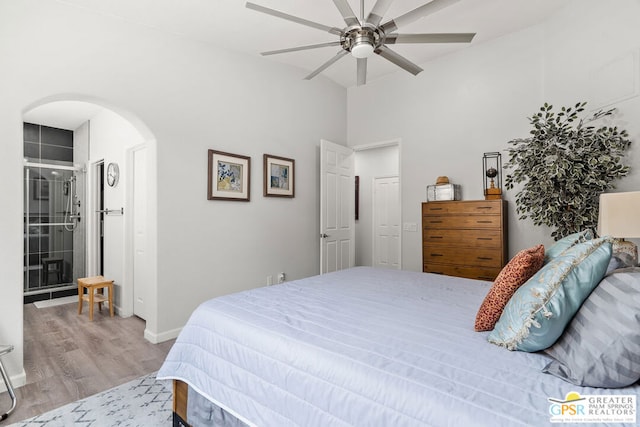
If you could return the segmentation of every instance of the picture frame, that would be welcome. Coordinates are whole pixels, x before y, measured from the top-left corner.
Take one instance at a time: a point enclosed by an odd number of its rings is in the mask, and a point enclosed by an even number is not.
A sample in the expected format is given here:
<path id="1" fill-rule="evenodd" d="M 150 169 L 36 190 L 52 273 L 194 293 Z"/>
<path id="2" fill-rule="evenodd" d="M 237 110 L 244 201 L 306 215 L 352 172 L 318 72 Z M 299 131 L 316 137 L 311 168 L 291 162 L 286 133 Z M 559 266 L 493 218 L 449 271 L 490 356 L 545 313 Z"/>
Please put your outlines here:
<path id="1" fill-rule="evenodd" d="M 265 197 L 286 197 L 291 198 L 295 197 L 295 160 L 288 158 L 267 154 L 263 154 L 264 168 L 264 184 L 263 193 Z"/>
<path id="2" fill-rule="evenodd" d="M 250 157 L 209 149 L 208 152 L 208 200 L 250 201 Z"/>

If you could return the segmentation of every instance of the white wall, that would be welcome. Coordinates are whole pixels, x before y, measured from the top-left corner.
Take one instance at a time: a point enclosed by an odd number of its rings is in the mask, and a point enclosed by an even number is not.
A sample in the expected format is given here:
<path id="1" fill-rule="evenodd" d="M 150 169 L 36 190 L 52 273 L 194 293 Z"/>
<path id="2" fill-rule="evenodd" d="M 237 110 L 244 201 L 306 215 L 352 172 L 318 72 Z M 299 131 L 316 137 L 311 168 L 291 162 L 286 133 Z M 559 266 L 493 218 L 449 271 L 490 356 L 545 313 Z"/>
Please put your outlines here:
<path id="1" fill-rule="evenodd" d="M 416 77 L 403 73 L 348 90 L 349 146 L 377 140 L 402 139 L 401 169 L 402 173 L 403 222 L 420 222 L 420 203 L 426 200 L 425 188 L 441 175 L 447 175 L 453 183 L 462 184 L 463 199 L 483 199 L 482 156 L 484 152 L 503 151 L 508 147 L 507 141 L 529 135 L 528 119 L 545 101 L 555 104 L 572 105 L 579 101 L 593 102 L 626 92 L 634 92 L 631 97 L 614 105 L 619 111 L 614 122 L 630 131 L 632 141 L 638 141 L 640 130 L 640 101 L 635 84 L 640 74 L 637 63 L 624 58 L 636 55 L 640 47 L 639 2 L 631 0 L 604 2 L 593 0 L 577 0 L 545 23 L 490 42 L 473 44 L 460 52 L 423 65 L 424 71 Z M 551 244 L 550 230 L 516 218 L 513 191 L 504 194 L 509 203 L 509 251 L 511 255 L 524 248 L 540 243 Z M 403 269 L 421 271 L 420 233 L 403 232 Z M 635 169 L 619 186 L 620 190 L 640 189 L 640 155 L 636 146 L 630 150 L 630 162 Z M 368 108 L 380 105 L 380 99 L 390 108 Z M 503 164 L 508 157 L 503 153 Z"/>
<path id="2" fill-rule="evenodd" d="M 126 158 L 126 149 L 146 142 L 144 139 L 131 123 L 112 111 L 103 110 L 90 120 L 90 136 L 89 165 L 103 160 L 105 174 L 109 163 L 117 163 L 119 167 L 119 183 L 113 187 L 107 185 L 105 176 L 104 195 L 104 209 L 119 210 L 126 206 L 126 191 L 128 180 Z M 116 214 L 104 215 L 104 276 L 114 280 L 114 305 L 121 311 L 124 301 L 122 300 L 123 288 L 132 285 L 125 282 L 125 216 Z M 97 274 L 97 271 L 86 273 L 90 275 Z M 126 311 L 130 312 L 132 307 L 128 307 Z"/>
<path id="3" fill-rule="evenodd" d="M 359 218 L 356 222 L 355 228 L 356 232 L 356 266 L 373 266 L 373 180 L 377 177 L 385 177 L 399 175 L 399 145 L 392 145 L 383 147 L 356 151 L 354 164 L 355 174 L 360 177 L 360 189 Z"/>
<path id="4" fill-rule="evenodd" d="M 0 341 L 17 345 L 16 351 L 4 359 L 13 378 L 23 372 L 22 365 L 22 112 L 48 100 L 71 99 L 101 103 L 147 131 L 142 137 L 157 141 L 157 198 L 150 207 L 157 216 L 157 303 L 147 325 L 148 337 L 159 340 L 173 337 L 199 303 L 214 296 L 263 285 L 267 276 L 283 271 L 292 279 L 317 274 L 319 253 L 318 239 L 319 139 L 324 138 L 336 141 L 346 141 L 346 91 L 322 77 L 303 82 L 304 72 L 252 56 L 237 54 L 103 16 L 97 16 L 62 3 L 42 0 L 0 1 L 0 94 L 0 138 L 4 155 L 0 156 L 0 190 L 3 200 L 0 223 Z M 207 152 L 209 148 L 252 156 L 251 203 L 207 201 Z M 262 197 L 262 157 L 263 152 L 296 159 L 296 198 L 286 200 Z"/>

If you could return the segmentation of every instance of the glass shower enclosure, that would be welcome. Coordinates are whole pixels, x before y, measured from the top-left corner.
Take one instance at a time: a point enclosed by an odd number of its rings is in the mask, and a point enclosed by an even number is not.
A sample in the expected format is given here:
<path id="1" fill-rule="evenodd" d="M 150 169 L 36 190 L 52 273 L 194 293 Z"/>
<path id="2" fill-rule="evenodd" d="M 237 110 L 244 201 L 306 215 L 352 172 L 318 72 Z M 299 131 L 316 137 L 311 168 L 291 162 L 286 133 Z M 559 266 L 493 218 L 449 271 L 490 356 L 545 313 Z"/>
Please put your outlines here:
<path id="1" fill-rule="evenodd" d="M 77 291 L 76 278 L 84 277 L 85 267 L 85 218 L 84 211 L 85 189 L 85 173 L 77 167 L 63 165 L 26 162 L 24 168 L 24 288 L 25 302 L 41 300 L 70 295 Z"/>

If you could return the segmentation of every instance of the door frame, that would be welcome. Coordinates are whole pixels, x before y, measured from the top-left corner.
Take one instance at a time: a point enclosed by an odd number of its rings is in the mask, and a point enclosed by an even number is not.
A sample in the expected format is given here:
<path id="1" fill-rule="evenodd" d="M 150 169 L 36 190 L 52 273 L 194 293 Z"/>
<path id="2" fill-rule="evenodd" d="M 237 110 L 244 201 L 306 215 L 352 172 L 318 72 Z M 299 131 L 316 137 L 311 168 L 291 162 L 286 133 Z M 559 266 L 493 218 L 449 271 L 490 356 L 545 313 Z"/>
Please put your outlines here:
<path id="1" fill-rule="evenodd" d="M 404 232 L 403 221 L 403 212 L 402 208 L 403 204 L 402 199 L 402 143 L 401 138 L 394 138 L 396 139 L 385 140 L 377 142 L 362 144 L 351 147 L 357 157 L 358 153 L 360 152 L 396 146 L 398 150 L 398 156 L 397 173 L 392 175 L 398 175 L 400 189 L 399 187 L 400 225 L 401 226 L 400 233 L 400 246 L 399 259 L 400 269 L 402 269 L 402 262 L 403 258 L 402 254 L 403 230 Z M 373 245 L 375 245 L 374 237 L 375 235 L 373 228 L 375 225 L 372 220 L 372 227 L 370 228 L 371 238 L 371 250 L 375 257 L 375 249 Z M 372 256 L 371 261 L 373 266 L 374 259 Z"/>
<path id="2" fill-rule="evenodd" d="M 100 257 L 103 249 L 100 243 L 100 235 L 101 229 L 100 218 L 101 214 L 97 211 L 101 210 L 100 203 L 100 187 L 99 189 L 101 175 L 100 172 L 104 165 L 104 159 L 87 163 L 86 190 L 87 207 L 86 210 L 86 219 L 87 223 L 86 230 L 86 246 L 87 254 L 86 273 L 87 277 L 101 274 L 100 267 Z"/>

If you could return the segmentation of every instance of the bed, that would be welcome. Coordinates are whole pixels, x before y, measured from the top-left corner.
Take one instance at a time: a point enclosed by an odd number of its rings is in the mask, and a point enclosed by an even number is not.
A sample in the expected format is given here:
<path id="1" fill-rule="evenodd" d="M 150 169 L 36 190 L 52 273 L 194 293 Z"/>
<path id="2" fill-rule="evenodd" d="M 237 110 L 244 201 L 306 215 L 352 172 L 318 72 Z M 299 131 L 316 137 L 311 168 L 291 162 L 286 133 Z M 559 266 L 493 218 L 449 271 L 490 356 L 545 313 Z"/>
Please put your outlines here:
<path id="1" fill-rule="evenodd" d="M 485 426 L 548 425 L 550 420 L 550 399 L 562 400 L 571 392 L 587 395 L 638 395 L 639 385 L 607 390 L 577 386 L 541 372 L 551 359 L 541 352 L 510 351 L 487 341 L 488 332 L 474 332 L 474 318 L 492 283 L 425 273 L 359 267 L 216 298 L 202 304 L 193 314 L 168 355 L 156 377 L 174 382 L 174 424 L 215 425 L 201 417 L 216 417 L 231 425 L 268 426 Z"/>

